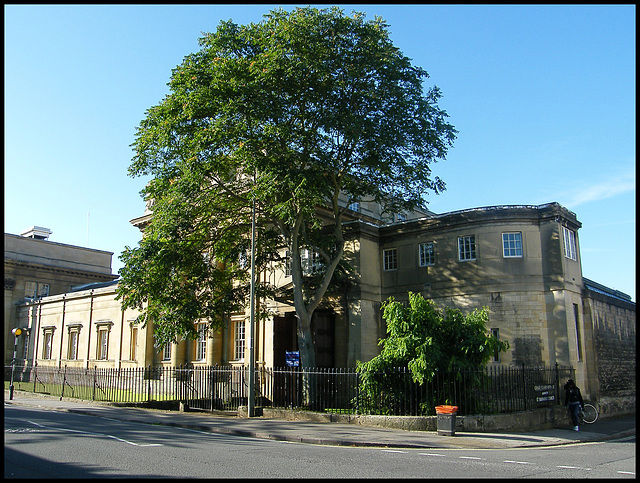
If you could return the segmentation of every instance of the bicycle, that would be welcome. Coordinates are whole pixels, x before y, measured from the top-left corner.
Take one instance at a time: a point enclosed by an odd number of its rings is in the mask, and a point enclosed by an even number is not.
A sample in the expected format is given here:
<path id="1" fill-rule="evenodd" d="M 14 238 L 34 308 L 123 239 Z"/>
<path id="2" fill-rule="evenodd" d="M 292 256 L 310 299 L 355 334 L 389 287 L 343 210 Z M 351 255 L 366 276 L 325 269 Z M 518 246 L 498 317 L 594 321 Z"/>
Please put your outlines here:
<path id="1" fill-rule="evenodd" d="M 596 407 L 591 404 L 587 403 L 583 405 L 585 407 L 578 412 L 578 417 L 580 424 L 586 423 L 587 424 L 591 424 L 595 422 L 598 418 L 599 413 Z"/>

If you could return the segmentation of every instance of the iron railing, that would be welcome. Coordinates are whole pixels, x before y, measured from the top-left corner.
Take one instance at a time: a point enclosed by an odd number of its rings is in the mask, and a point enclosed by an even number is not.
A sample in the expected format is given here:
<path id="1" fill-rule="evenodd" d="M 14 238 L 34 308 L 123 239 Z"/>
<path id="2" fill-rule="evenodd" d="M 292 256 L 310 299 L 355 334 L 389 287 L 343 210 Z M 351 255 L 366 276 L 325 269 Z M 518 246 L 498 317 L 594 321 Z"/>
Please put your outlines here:
<path id="1" fill-rule="evenodd" d="M 561 404 L 561 383 L 575 375 L 572 367 L 527 367 L 523 365 L 490 367 L 485 369 L 436 374 L 432 380 L 421 385 L 414 382 L 407 368 L 393 369 L 365 378 L 354 369 L 332 368 L 257 368 L 255 376 L 256 407 L 304 409 L 324 412 L 399 415 L 434 415 L 436 405 L 449 404 L 458 406 L 460 415 L 473 415 L 507 413 Z M 169 408 L 184 404 L 193 409 L 237 411 L 238 407 L 247 404 L 249 378 L 245 366 L 194 366 L 131 368 L 98 368 L 46 367 L 36 366 L 14 367 L 14 387 L 19 390 L 87 400 L 163 405 Z M 10 380 L 12 366 L 5 366 L 5 382 Z"/>

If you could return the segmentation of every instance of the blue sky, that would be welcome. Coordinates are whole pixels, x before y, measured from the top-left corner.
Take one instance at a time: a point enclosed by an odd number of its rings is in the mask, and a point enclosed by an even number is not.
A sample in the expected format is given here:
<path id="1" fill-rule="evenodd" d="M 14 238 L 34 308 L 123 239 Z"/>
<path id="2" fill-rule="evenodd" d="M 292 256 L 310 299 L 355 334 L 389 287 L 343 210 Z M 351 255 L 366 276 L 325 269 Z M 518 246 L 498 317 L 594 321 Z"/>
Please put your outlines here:
<path id="1" fill-rule="evenodd" d="M 390 26 L 392 40 L 401 51 L 430 74 L 425 86 L 438 85 L 444 96 L 440 103 L 460 133 L 446 160 L 433 166 L 434 172 L 448 183 L 446 192 L 430 196 L 429 208 L 438 213 L 483 206 L 558 202 L 576 213 L 583 226 L 579 231 L 583 276 L 635 297 L 636 240 L 635 235 L 636 54 L 635 5 L 603 6 L 592 5 L 526 6 L 340 4 L 346 13 L 356 10 L 383 17 Z M 135 130 L 148 108 L 160 102 L 166 93 L 171 71 L 187 54 L 197 51 L 200 33 L 215 30 L 222 19 L 242 24 L 261 21 L 263 15 L 280 5 L 257 4 L 249 5 L 4 5 L 5 75 L 5 232 L 17 234 L 35 224 L 52 229 L 51 241 L 112 251 L 114 273 L 122 266 L 118 258 L 125 246 L 137 246 L 140 232 L 128 223 L 145 209 L 139 193 L 147 180 L 127 176 Z"/>

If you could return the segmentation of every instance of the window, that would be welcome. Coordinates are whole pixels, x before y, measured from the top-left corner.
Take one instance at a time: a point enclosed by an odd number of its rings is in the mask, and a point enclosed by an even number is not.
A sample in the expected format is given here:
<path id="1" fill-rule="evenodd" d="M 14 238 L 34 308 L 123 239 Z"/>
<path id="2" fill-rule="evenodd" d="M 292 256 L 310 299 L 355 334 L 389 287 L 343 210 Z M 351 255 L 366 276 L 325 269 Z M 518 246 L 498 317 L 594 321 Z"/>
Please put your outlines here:
<path id="1" fill-rule="evenodd" d="M 172 345 L 171 343 L 167 343 L 163 348 L 163 350 L 162 357 L 164 361 L 171 360 Z"/>
<path id="2" fill-rule="evenodd" d="M 29 340 L 30 334 L 28 331 L 24 336 L 23 350 L 22 355 L 23 353 L 23 359 L 27 359 L 28 358 L 29 344 Z"/>
<path id="3" fill-rule="evenodd" d="M 573 304 L 574 310 L 574 317 L 575 321 L 576 335 L 577 355 L 578 361 L 582 361 L 582 352 L 581 335 L 579 319 L 579 309 L 577 304 Z"/>
<path id="4" fill-rule="evenodd" d="M 398 267 L 397 262 L 398 264 L 397 257 L 397 248 L 392 248 L 390 249 L 385 249 L 383 252 L 383 268 L 385 271 L 396 270 Z"/>
<path id="5" fill-rule="evenodd" d="M 359 212 L 360 210 L 360 206 L 359 202 L 354 202 L 348 205 L 348 209 L 349 209 L 355 212 Z"/>
<path id="6" fill-rule="evenodd" d="M 201 361 L 205 360 L 206 356 L 206 345 L 207 325 L 203 323 L 197 325 L 198 335 L 196 342 L 196 347 L 195 360 Z"/>
<path id="7" fill-rule="evenodd" d="M 288 249 L 285 253 L 285 276 L 289 278 L 292 274 L 292 268 L 291 253 Z"/>
<path id="8" fill-rule="evenodd" d="M 25 282 L 25 297 L 28 298 L 35 298 L 37 291 L 37 283 L 35 282 Z"/>
<path id="9" fill-rule="evenodd" d="M 476 246 L 475 235 L 459 237 L 458 238 L 459 261 L 467 261 L 476 259 Z"/>
<path id="10" fill-rule="evenodd" d="M 137 351 L 138 331 L 138 327 L 135 327 L 132 323 L 130 331 L 130 360 L 133 361 L 137 360 Z"/>
<path id="11" fill-rule="evenodd" d="M 491 331 L 492 335 L 498 340 L 500 340 L 499 333 L 499 329 L 497 328 L 492 328 Z M 499 351 L 495 351 L 497 352 L 494 352 L 493 359 L 494 362 L 500 362 L 500 360 Z"/>
<path id="12" fill-rule="evenodd" d="M 78 343 L 79 329 L 69 329 L 68 353 L 68 359 L 73 360 L 77 360 L 78 348 Z"/>
<path id="13" fill-rule="evenodd" d="M 236 321 L 234 325 L 234 356 L 235 360 L 244 360 L 245 342 L 245 323 L 244 319 Z"/>
<path id="14" fill-rule="evenodd" d="M 25 297 L 32 299 L 37 298 L 44 297 L 49 295 L 49 288 L 50 288 L 49 284 L 40 283 L 32 281 L 28 281 L 30 282 L 25 282 Z"/>
<path id="15" fill-rule="evenodd" d="M 37 290 L 38 297 L 45 297 L 49 295 L 49 284 L 38 284 L 38 292 Z"/>
<path id="16" fill-rule="evenodd" d="M 97 347 L 97 360 L 107 360 L 108 356 L 108 348 L 109 330 L 105 328 L 98 330 Z"/>
<path id="17" fill-rule="evenodd" d="M 303 273 L 306 275 L 311 275 L 320 272 L 322 267 L 322 262 L 319 254 L 311 249 L 302 249 L 300 253 L 301 253 L 301 262 Z"/>
<path id="18" fill-rule="evenodd" d="M 516 232 L 512 233 L 502 233 L 503 247 L 503 258 L 514 258 L 523 256 L 522 243 L 522 236 L 521 232 Z"/>
<path id="19" fill-rule="evenodd" d="M 435 265 L 435 248 L 434 243 L 423 243 L 419 245 L 419 266 L 423 267 L 424 266 L 430 266 Z"/>
<path id="20" fill-rule="evenodd" d="M 564 251 L 565 257 L 575 261 L 577 261 L 577 252 L 576 237 L 575 232 L 563 226 Z"/>
<path id="21" fill-rule="evenodd" d="M 250 267 L 251 259 L 250 260 L 250 255 L 249 253 L 245 251 L 241 251 L 238 255 L 238 266 L 242 269 L 246 269 Z"/>
<path id="22" fill-rule="evenodd" d="M 96 344 L 96 360 L 107 360 L 108 356 L 109 336 L 111 328 L 114 324 L 110 321 L 100 321 L 96 323 L 96 329 L 97 333 Z"/>
<path id="23" fill-rule="evenodd" d="M 53 330 L 47 330 L 44 332 L 43 349 L 43 356 L 42 354 L 43 359 L 51 359 L 52 350 L 53 334 Z"/>

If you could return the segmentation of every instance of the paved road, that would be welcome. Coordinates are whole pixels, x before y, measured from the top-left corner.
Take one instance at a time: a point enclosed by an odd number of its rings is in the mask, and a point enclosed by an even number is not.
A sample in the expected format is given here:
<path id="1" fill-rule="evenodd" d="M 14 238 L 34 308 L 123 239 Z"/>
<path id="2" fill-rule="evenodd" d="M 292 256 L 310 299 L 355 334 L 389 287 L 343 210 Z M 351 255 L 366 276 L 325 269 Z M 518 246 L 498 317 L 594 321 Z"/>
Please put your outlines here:
<path id="1" fill-rule="evenodd" d="M 435 432 L 394 430 L 348 424 L 255 418 L 247 419 L 214 416 L 207 413 L 163 411 L 124 407 L 74 400 L 46 397 L 17 391 L 11 402 L 5 390 L 5 404 L 24 405 L 109 417 L 118 420 L 167 425 L 223 434 L 255 437 L 280 441 L 349 446 L 382 446 L 390 448 L 472 448 L 483 449 L 550 446 L 613 439 L 635 434 L 635 416 L 620 418 L 600 419 L 594 424 L 584 426 L 580 432 L 575 432 L 566 427 L 526 433 L 457 433 L 452 437 L 439 435 Z"/>
<path id="2" fill-rule="evenodd" d="M 118 414 L 108 410 L 81 413 L 23 404 L 5 404 L 5 478 L 97 478 L 130 477 L 249 478 L 460 478 L 469 477 L 492 478 L 635 478 L 635 436 L 606 442 L 540 447 L 507 447 L 493 450 L 469 448 L 418 448 L 358 447 L 300 444 L 250 437 L 245 437 L 160 424 L 112 418 Z"/>

